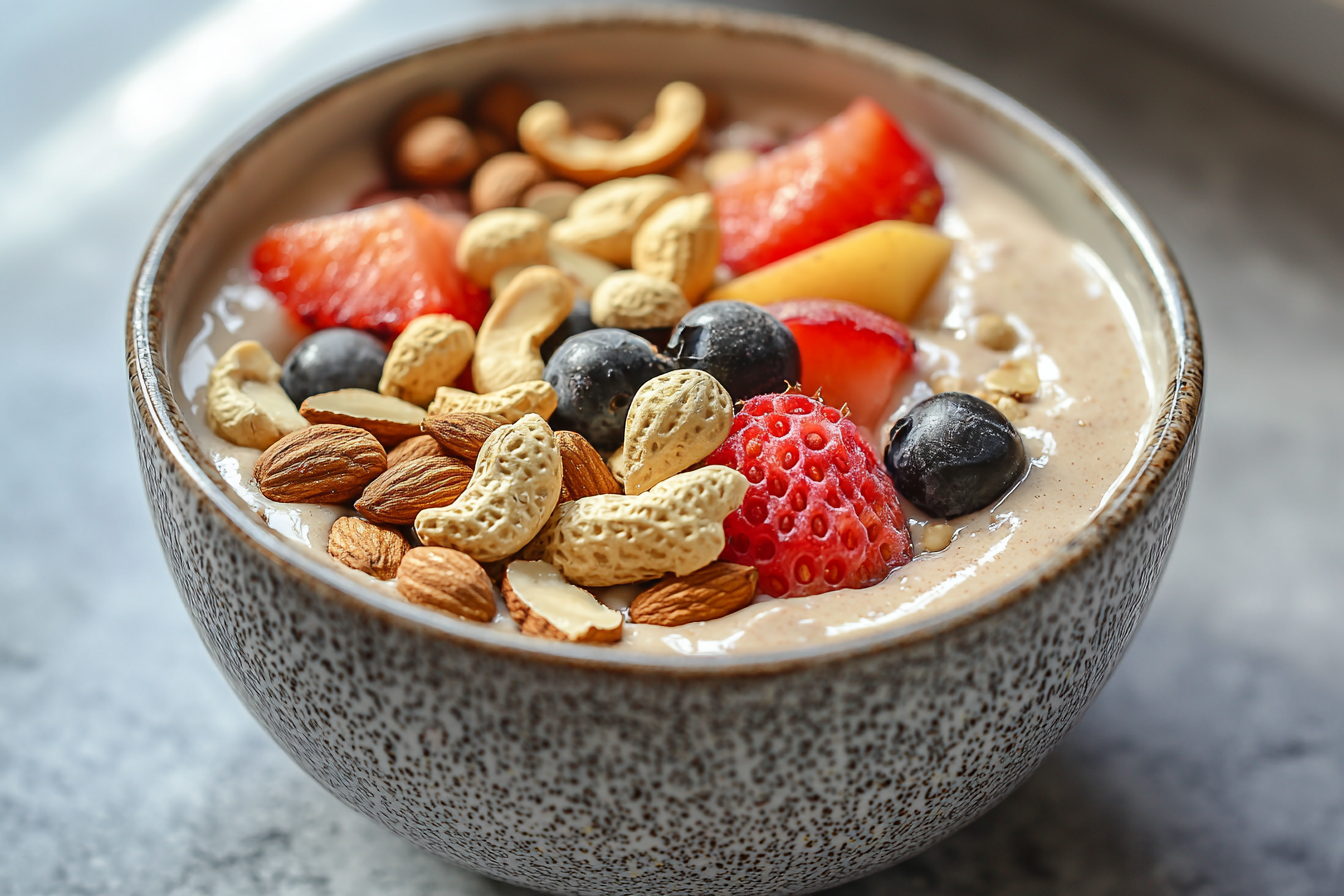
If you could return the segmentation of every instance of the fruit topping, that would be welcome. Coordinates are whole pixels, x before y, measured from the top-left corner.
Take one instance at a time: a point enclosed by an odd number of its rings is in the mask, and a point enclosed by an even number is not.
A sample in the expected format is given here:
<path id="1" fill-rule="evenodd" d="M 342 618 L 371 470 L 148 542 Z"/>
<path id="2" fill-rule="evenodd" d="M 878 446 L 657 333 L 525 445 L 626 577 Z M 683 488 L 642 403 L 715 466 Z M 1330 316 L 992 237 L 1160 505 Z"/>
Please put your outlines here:
<path id="1" fill-rule="evenodd" d="M 936 517 L 951 518 L 977 511 L 995 502 L 1023 477 L 1029 465 L 1019 433 L 998 409 L 973 395 L 947 391 L 921 402 L 892 426 L 885 464 L 900 493 L 918 508 Z"/>
<path id="2" fill-rule="evenodd" d="M 944 196 L 928 158 L 908 141 L 895 119 L 871 98 L 860 97 L 843 112 L 815 130 L 768 154 L 739 176 L 714 188 L 723 240 L 723 260 L 738 274 L 745 273 L 878 220 L 898 219 L 927 224 L 935 221 Z"/>
<path id="3" fill-rule="evenodd" d="M 364 331 L 341 327 L 317 331 L 303 340 L 290 353 L 283 365 L 280 384 L 297 406 L 312 395 L 349 388 L 377 390 L 388 352 L 379 340 Z"/>
<path id="4" fill-rule="evenodd" d="M 888 317 L 855 304 L 827 299 L 802 299 L 771 305 L 766 309 L 785 325 L 796 340 L 801 359 L 801 390 L 809 395 L 819 392 L 824 403 L 837 407 L 848 405 L 852 419 L 857 425 L 871 427 L 878 424 L 891 396 L 898 377 L 912 366 L 915 349 L 914 340 L 904 326 Z"/>
<path id="5" fill-rule="evenodd" d="M 576 334 L 597 329 L 591 318 L 591 306 L 588 301 L 576 298 L 570 313 L 554 332 L 542 343 L 540 349 L 543 360 L 548 361 L 555 352 L 567 339 Z"/>
<path id="6" fill-rule="evenodd" d="M 875 584 L 912 558 L 909 534 L 895 491 L 857 428 L 836 409 L 797 392 L 756 396 L 747 400 L 735 418 L 728 439 L 704 463 L 726 465 L 743 472 L 751 484 L 739 510 L 729 515 L 723 524 L 727 543 L 722 560 L 755 566 L 760 572 L 760 590 L 775 597 L 795 597 Z"/>
<path id="7" fill-rule="evenodd" d="M 764 310 L 745 303 L 725 301 L 706 304 L 693 309 L 684 316 L 673 331 L 667 346 L 668 353 L 681 368 L 702 370 L 710 374 L 726 388 L 735 402 L 765 393 L 779 392 L 798 382 L 800 375 L 799 348 L 789 330 Z"/>
<path id="8" fill-rule="evenodd" d="M 271 227 L 253 250 L 252 264 L 260 283 L 277 296 L 281 303 L 307 325 L 321 329 L 342 325 L 364 330 L 386 339 L 396 336 L 413 318 L 430 313 L 447 313 L 477 328 L 490 304 L 488 294 L 468 281 L 452 261 L 460 227 L 451 220 L 434 214 L 412 200 L 402 199 L 377 206 Z"/>
<path id="9" fill-rule="evenodd" d="M 621 445 L 630 404 L 640 387 L 654 377 L 674 369 L 676 365 L 670 358 L 659 354 L 647 340 L 623 330 L 604 328 L 581 333 L 565 341 L 545 365 L 544 378 L 555 390 L 559 403 L 551 421 L 555 428 L 572 430 L 582 435 L 599 450 L 610 451 Z"/>
<path id="10" fill-rule="evenodd" d="M 943 270 L 951 254 L 953 242 L 933 227 L 901 221 L 880 221 L 855 230 L 729 281 L 711 292 L 708 300 L 733 299 L 761 304 L 802 297 L 825 297 L 860 304 L 900 321 L 910 320 Z"/>

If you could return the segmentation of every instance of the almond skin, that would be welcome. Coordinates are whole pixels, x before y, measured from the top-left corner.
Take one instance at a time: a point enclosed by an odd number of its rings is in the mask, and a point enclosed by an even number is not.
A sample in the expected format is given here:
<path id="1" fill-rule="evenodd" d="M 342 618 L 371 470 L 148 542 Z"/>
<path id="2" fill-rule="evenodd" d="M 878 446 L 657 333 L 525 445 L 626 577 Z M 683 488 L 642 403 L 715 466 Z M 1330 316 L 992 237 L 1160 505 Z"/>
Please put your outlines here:
<path id="1" fill-rule="evenodd" d="M 421 425 L 422 430 L 436 441 L 447 455 L 460 458 L 474 465 L 484 442 L 495 430 L 509 422 L 503 415 L 451 412 L 444 414 L 427 416 Z"/>
<path id="2" fill-rule="evenodd" d="M 387 462 L 385 450 L 374 435 L 363 429 L 335 424 L 317 424 L 293 432 L 283 437 L 261 454 L 254 466 L 253 472 L 261 493 L 270 500 L 281 502 L 343 503 L 357 498 L 367 485 L 386 470 Z"/>
<path id="3" fill-rule="evenodd" d="M 475 621 L 488 622 L 495 617 L 496 607 L 492 585 L 484 569 L 466 554 L 452 549 L 437 547 L 417 547 L 410 550 L 402 561 L 397 577 L 397 587 L 400 594 L 410 602 L 453 613 Z"/>
<path id="4" fill-rule="evenodd" d="M 555 433 L 555 440 L 563 462 L 563 478 L 560 503 L 601 494 L 622 494 L 622 488 L 601 456 L 587 440 L 575 432 L 562 430 Z"/>
<path id="5" fill-rule="evenodd" d="M 619 614 L 604 606 L 583 589 L 565 582 L 555 569 L 546 563 L 523 562 L 510 564 L 501 583 L 501 591 L 510 615 L 525 634 L 548 639 L 581 643 L 606 644 L 620 642 L 623 632 L 623 623 Z M 572 601 L 571 595 L 577 597 L 581 603 L 577 607 L 572 603 L 564 612 L 571 614 L 576 610 L 587 617 L 581 630 L 567 633 L 544 615 L 541 609 L 534 604 L 538 596 L 548 592 L 555 593 L 557 585 L 565 601 Z M 520 572 L 529 568 L 545 570 L 554 579 L 554 583 Z M 523 583 L 514 583 L 515 576 L 523 578 Z M 583 608 L 586 603 L 591 609 Z"/>
<path id="6" fill-rule="evenodd" d="M 755 594 L 759 574 L 756 568 L 725 562 L 714 562 L 685 576 L 667 575 L 659 582 L 639 594 L 629 606 L 629 618 L 632 623 L 672 626 L 720 618 L 750 604 Z"/>
<path id="7" fill-rule="evenodd" d="M 430 435 L 421 435 L 403 441 L 387 452 L 387 463 L 389 469 L 413 459 L 424 457 L 445 457 L 446 455 L 440 445 Z"/>
<path id="8" fill-rule="evenodd" d="M 331 557 L 346 566 L 385 581 L 396 577 L 399 565 L 410 548 L 409 543 L 402 533 L 394 529 L 380 526 L 357 517 L 341 517 L 335 521 L 329 533 L 328 552 Z"/>
<path id="9" fill-rule="evenodd" d="M 411 525 L 421 510 L 450 505 L 458 498 L 470 480 L 473 471 L 471 466 L 459 458 L 439 457 L 421 457 L 400 464 L 389 469 L 369 484 L 355 506 L 360 513 L 374 522 L 395 525 Z"/>

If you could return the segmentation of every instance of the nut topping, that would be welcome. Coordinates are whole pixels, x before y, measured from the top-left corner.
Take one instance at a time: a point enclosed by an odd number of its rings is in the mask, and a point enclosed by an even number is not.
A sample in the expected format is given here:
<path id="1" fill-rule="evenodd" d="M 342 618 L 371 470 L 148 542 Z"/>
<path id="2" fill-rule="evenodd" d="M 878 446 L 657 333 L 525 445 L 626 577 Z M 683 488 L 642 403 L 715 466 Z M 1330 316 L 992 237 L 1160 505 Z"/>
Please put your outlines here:
<path id="1" fill-rule="evenodd" d="M 725 562 L 713 562 L 698 570 L 683 576 L 667 575 L 661 581 L 637 595 L 628 608 L 631 623 L 671 626 L 716 619 L 736 611 L 750 604 L 755 595 L 759 572 L 753 567 Z"/>
<path id="2" fill-rule="evenodd" d="M 399 566 L 410 547 L 408 541 L 399 531 L 354 517 L 341 517 L 334 522 L 328 536 L 328 554 L 337 561 L 348 567 L 385 581 L 395 577 Z"/>
<path id="3" fill-rule="evenodd" d="M 440 457 L 423 457 L 402 463 L 390 468 L 371 482 L 364 490 L 354 508 L 373 522 L 395 525 L 408 525 L 414 522 L 417 514 L 422 510 L 450 505 L 461 495 L 472 475 L 472 467 L 460 458 Z"/>
<path id="4" fill-rule="evenodd" d="M 508 565 L 501 588 L 510 615 L 520 626 L 524 634 L 557 640 L 585 643 L 611 643 L 621 640 L 623 626 L 621 614 L 603 605 L 590 593 L 565 581 L 564 577 L 551 564 L 534 561 L 516 561 Z"/>
<path id="5" fill-rule="evenodd" d="M 361 428 L 332 424 L 315 424 L 296 431 L 282 438 L 261 454 L 252 470 L 259 489 L 266 498 L 279 502 L 343 503 L 357 497 L 367 484 L 386 471 L 386 455 L 383 447 L 371 433 Z"/>
<path id="6" fill-rule="evenodd" d="M 426 414 L 424 409 L 408 402 L 367 390 L 350 388 L 314 395 L 306 399 L 300 407 L 300 413 L 312 424 L 337 424 L 356 427 L 369 431 L 385 445 L 394 445 L 406 439 L 420 434 L 420 425 Z"/>
<path id="7" fill-rule="evenodd" d="M 489 622 L 495 617 L 496 606 L 492 584 L 484 569 L 464 553 L 441 547 L 414 547 L 406 554 L 397 573 L 397 590 L 409 602 L 427 606 L 480 622 Z"/>

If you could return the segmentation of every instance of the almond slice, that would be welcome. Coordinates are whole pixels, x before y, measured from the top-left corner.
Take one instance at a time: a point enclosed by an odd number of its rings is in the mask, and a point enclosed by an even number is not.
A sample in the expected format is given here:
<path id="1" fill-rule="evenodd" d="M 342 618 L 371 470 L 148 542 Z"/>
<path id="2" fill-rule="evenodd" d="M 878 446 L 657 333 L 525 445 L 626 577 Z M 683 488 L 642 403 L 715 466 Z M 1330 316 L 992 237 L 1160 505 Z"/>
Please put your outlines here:
<path id="1" fill-rule="evenodd" d="M 411 546 L 403 534 L 395 529 L 377 525 L 357 517 L 341 517 L 336 520 L 329 533 L 328 554 L 343 565 L 385 581 L 396 577 L 399 566 Z"/>
<path id="2" fill-rule="evenodd" d="M 359 512 L 373 522 L 396 525 L 411 525 L 421 510 L 450 505 L 457 499 L 470 481 L 473 471 L 469 464 L 459 458 L 439 457 L 423 457 L 402 463 L 386 471 L 368 485 L 355 505 Z"/>
<path id="3" fill-rule="evenodd" d="M 602 604 L 588 591 L 568 583 L 553 565 L 539 561 L 516 561 L 508 565 L 501 589 L 511 616 L 525 634 L 556 640 L 586 643 L 611 643 L 621 640 L 623 620 L 620 614 Z"/>
<path id="4" fill-rule="evenodd" d="M 415 547 L 406 554 L 397 573 L 397 591 L 411 603 L 420 604 L 482 622 L 489 622 L 494 618 L 496 607 L 492 585 L 484 569 L 466 554 L 452 549 L 437 547 Z"/>
<path id="5" fill-rule="evenodd" d="M 506 416 L 495 414 L 484 414 L 468 412 L 451 412 L 427 416 L 422 422 L 421 429 L 438 444 L 446 454 L 461 458 L 469 463 L 474 464 L 484 443 L 491 433 L 509 422 Z"/>
<path id="6" fill-rule="evenodd" d="M 420 434 L 420 425 L 426 415 L 426 410 L 409 402 L 368 390 L 351 388 L 313 395 L 304 401 L 299 411 L 311 424 L 330 423 L 356 427 L 369 431 L 387 447 Z"/>
<path id="7" fill-rule="evenodd" d="M 713 562 L 699 570 L 683 576 L 666 575 L 661 581 L 637 595 L 628 608 L 631 623 L 673 626 L 721 618 L 750 604 L 756 592 L 759 572 L 753 567 L 725 562 Z"/>
<path id="8" fill-rule="evenodd" d="M 263 452 L 254 465 L 253 473 L 262 494 L 268 499 L 279 502 L 343 503 L 357 497 L 367 485 L 386 470 L 386 455 L 382 446 L 372 434 L 360 428 L 331 424 L 320 424 L 299 429 L 281 438 Z"/>

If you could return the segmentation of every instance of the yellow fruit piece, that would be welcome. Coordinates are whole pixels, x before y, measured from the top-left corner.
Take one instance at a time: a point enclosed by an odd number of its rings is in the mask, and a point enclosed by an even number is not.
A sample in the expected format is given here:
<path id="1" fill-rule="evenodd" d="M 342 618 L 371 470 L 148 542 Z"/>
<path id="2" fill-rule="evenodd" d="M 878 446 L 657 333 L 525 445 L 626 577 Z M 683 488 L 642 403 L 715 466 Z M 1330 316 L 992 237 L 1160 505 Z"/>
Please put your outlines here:
<path id="1" fill-rule="evenodd" d="M 762 305 L 793 298 L 830 298 L 860 304 L 903 322 L 910 319 L 948 261 L 953 242 L 933 227 L 902 221 L 880 221 L 850 232 L 732 280 L 710 293 L 708 301 L 731 299 Z"/>

